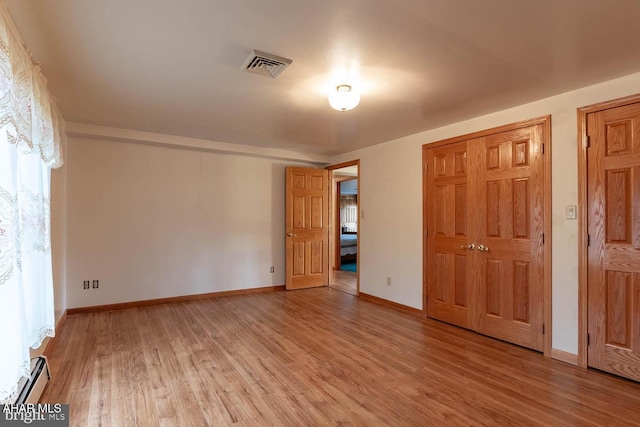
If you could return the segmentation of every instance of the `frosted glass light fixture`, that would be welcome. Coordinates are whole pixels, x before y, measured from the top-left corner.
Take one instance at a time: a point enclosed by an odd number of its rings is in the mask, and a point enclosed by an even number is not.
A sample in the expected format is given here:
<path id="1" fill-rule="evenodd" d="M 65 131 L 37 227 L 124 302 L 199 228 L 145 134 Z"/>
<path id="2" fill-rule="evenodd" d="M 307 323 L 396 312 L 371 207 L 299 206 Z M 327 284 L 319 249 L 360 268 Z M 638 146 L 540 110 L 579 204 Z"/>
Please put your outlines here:
<path id="1" fill-rule="evenodd" d="M 359 104 L 360 100 L 360 95 L 355 91 L 353 89 L 351 85 L 341 84 L 336 87 L 335 91 L 333 91 L 329 94 L 328 101 L 332 108 L 339 111 L 346 111 L 350 110 L 354 108 Z"/>

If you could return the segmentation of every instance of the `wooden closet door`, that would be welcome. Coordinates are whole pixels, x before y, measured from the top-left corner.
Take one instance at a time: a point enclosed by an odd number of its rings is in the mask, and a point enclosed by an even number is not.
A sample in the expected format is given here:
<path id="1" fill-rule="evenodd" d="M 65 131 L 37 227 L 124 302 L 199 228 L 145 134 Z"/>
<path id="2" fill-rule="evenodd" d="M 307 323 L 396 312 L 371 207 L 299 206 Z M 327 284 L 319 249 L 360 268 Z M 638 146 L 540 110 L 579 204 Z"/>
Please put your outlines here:
<path id="1" fill-rule="evenodd" d="M 633 104 L 587 115 L 588 134 L 590 138 L 587 163 L 588 175 L 588 231 L 590 243 L 588 250 L 588 365 L 606 371 L 640 381 L 640 104 Z"/>
<path id="2" fill-rule="evenodd" d="M 425 176 L 426 260 L 427 316 L 540 351 L 544 348 L 544 203 L 545 163 L 543 159 L 545 120 L 536 119 L 534 124 L 510 125 L 499 129 L 480 132 L 465 139 L 459 138 L 424 148 Z"/>
<path id="3" fill-rule="evenodd" d="M 472 158 L 478 162 L 473 165 L 477 175 L 477 184 L 473 190 L 476 197 L 471 212 L 477 232 L 476 253 L 478 267 L 476 291 L 474 299 L 474 328 L 479 332 L 523 346 L 541 351 L 543 347 L 543 286 L 544 280 L 543 257 L 543 202 L 544 167 L 542 159 L 542 124 L 500 133 L 482 138 L 473 148 L 479 152 Z"/>
<path id="4" fill-rule="evenodd" d="M 474 251 L 466 246 L 471 243 L 469 232 L 469 204 L 470 196 L 468 177 L 467 141 L 428 150 L 426 154 L 426 189 L 430 203 L 426 208 L 427 222 L 427 287 L 428 291 L 427 316 L 463 327 L 469 327 L 469 317 L 468 310 L 471 275 L 470 255 Z"/>

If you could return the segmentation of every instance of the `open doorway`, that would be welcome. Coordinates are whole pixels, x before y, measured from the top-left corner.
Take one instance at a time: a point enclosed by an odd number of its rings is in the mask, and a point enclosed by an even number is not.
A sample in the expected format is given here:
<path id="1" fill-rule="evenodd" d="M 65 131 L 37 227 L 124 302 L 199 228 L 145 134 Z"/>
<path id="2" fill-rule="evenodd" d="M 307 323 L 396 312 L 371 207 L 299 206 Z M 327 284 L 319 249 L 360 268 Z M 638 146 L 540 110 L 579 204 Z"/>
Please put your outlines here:
<path id="1" fill-rule="evenodd" d="M 332 288 L 355 295 L 359 293 L 359 204 L 359 160 L 330 167 L 331 196 L 330 213 L 330 276 L 329 283 Z"/>

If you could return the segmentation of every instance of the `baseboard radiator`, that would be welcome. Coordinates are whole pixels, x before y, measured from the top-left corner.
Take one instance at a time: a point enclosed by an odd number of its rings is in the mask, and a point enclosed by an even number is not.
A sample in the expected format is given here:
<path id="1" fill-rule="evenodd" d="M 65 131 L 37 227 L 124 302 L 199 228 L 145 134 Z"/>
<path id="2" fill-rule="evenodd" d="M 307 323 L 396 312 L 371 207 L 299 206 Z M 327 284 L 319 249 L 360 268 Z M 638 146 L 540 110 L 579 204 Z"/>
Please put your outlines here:
<path id="1" fill-rule="evenodd" d="M 24 383 L 16 399 L 15 404 L 26 404 L 30 403 L 37 404 L 47 383 L 51 378 L 46 357 L 42 356 L 38 356 L 31 360 L 31 374 Z"/>

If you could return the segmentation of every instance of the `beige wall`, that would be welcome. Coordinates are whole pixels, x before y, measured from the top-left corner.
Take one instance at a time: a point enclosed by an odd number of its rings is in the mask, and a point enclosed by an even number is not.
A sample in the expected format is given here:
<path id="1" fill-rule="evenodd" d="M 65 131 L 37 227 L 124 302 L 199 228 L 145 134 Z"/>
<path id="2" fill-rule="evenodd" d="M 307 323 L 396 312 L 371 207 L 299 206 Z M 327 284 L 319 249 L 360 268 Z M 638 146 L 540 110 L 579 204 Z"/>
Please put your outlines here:
<path id="1" fill-rule="evenodd" d="M 67 296 L 68 307 L 78 307 L 284 284 L 284 170 L 287 163 L 283 161 L 139 144 L 72 137 L 66 154 L 68 171 Z M 100 289 L 83 290 L 83 280 L 100 279 Z M 270 266 L 275 266 L 275 274 L 269 272 Z"/>
<path id="2" fill-rule="evenodd" d="M 578 292 L 578 270 L 577 221 L 565 219 L 565 205 L 578 205 L 577 154 L 577 108 L 591 104 L 640 92 L 640 73 L 639 73 L 444 127 L 424 132 L 333 158 L 332 164 L 360 158 L 359 203 L 365 215 L 360 224 L 360 291 L 417 308 L 422 308 L 422 197 L 421 148 L 423 144 L 548 114 L 552 114 L 552 226 L 553 348 L 577 354 Z M 385 285 L 388 275 L 393 279 L 391 287 Z"/>

